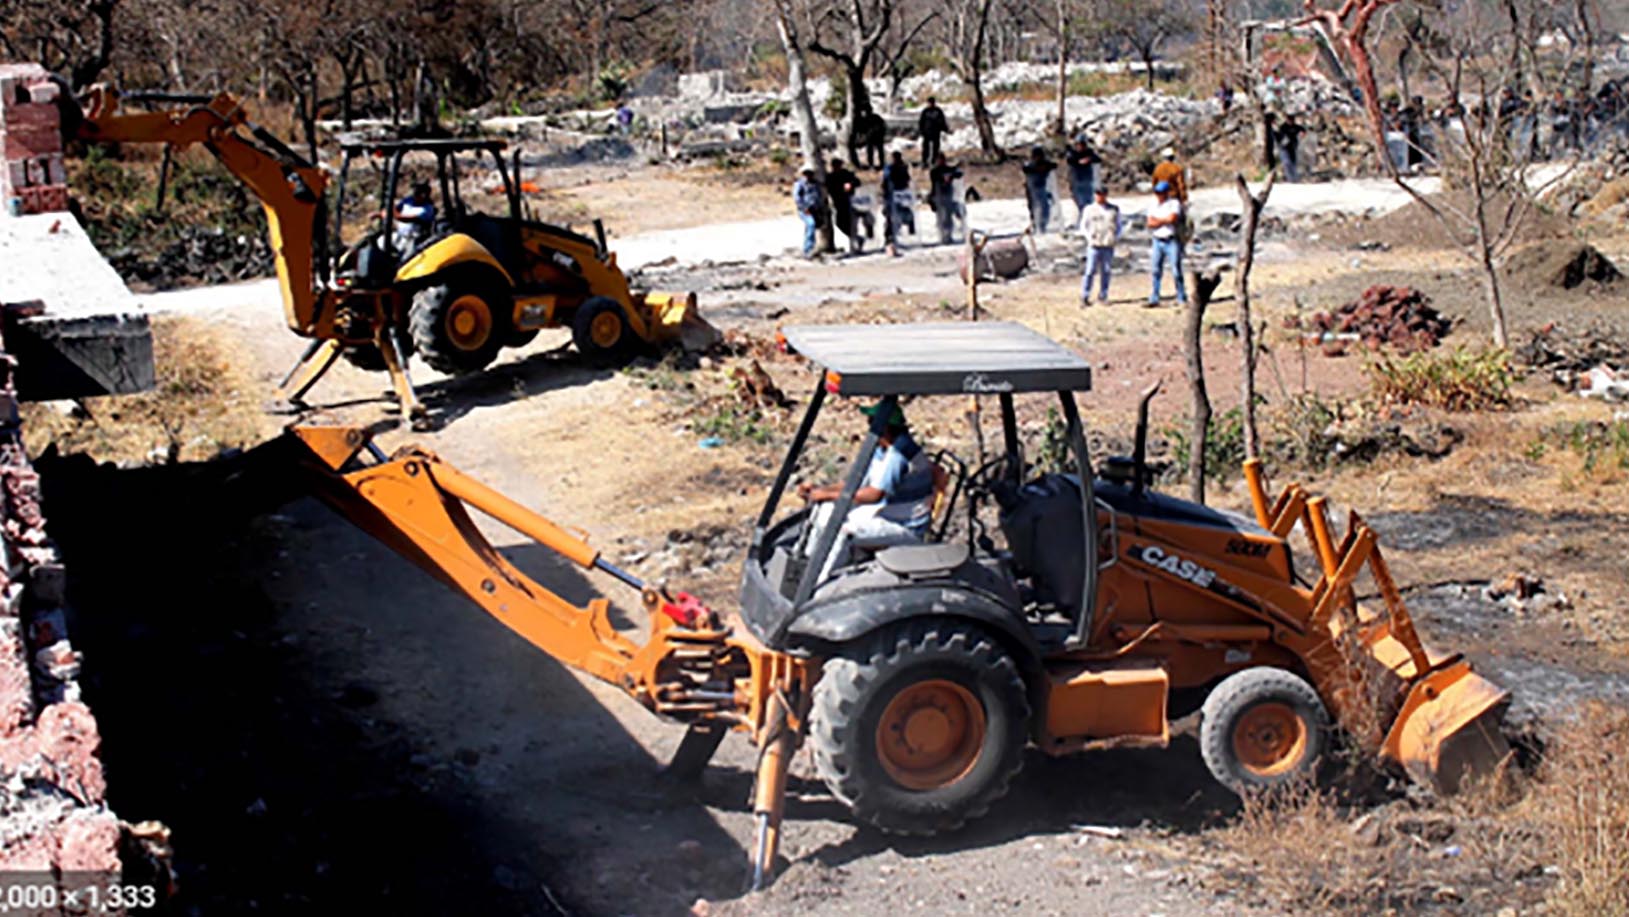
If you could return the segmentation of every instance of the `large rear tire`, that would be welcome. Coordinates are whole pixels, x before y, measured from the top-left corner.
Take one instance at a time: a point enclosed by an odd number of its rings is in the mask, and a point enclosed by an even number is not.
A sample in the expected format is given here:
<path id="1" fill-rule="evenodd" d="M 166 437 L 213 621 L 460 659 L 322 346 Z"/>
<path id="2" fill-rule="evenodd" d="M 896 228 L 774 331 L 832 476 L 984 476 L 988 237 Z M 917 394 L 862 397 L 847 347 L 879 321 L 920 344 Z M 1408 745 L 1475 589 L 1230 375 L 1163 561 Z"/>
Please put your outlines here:
<path id="1" fill-rule="evenodd" d="M 927 835 L 952 830 L 985 813 L 1005 792 L 1022 766 L 1030 713 L 1024 682 L 1012 658 L 987 633 L 967 623 L 927 619 L 891 627 L 826 662 L 812 699 L 811 736 L 816 766 L 826 785 L 858 818 L 890 833 Z"/>
<path id="2" fill-rule="evenodd" d="M 1322 701 L 1312 686 L 1294 673 L 1273 667 L 1256 667 L 1233 673 L 1214 688 L 1203 706 L 1200 733 L 1201 754 L 1209 771 L 1222 784 L 1237 794 L 1275 789 L 1312 776 L 1328 742 L 1329 718 Z"/>
<path id="3" fill-rule="evenodd" d="M 409 331 L 418 351 L 428 365 L 440 372 L 452 375 L 477 372 L 490 364 L 509 338 L 511 331 L 511 297 L 499 283 L 468 275 L 449 278 L 448 282 L 422 290 L 415 296 L 410 312 Z"/>
<path id="4" fill-rule="evenodd" d="M 589 363 L 599 366 L 622 366 L 632 358 L 637 338 L 629 322 L 626 312 L 618 302 L 608 297 L 595 296 L 589 298 L 577 308 L 572 325 L 573 341 L 578 351 Z"/>

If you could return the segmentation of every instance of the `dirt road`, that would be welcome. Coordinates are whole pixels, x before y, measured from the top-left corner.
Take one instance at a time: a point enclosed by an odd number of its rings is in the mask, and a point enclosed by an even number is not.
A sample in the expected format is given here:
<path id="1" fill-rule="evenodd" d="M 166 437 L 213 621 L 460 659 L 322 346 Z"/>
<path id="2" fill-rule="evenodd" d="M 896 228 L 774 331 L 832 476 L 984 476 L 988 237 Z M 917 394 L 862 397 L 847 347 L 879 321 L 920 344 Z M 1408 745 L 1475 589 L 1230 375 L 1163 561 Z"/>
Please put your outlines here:
<path id="1" fill-rule="evenodd" d="M 127 818 L 162 817 L 173 825 L 184 900 L 206 911 L 384 904 L 392 913 L 683 914 L 704 898 L 711 913 L 1133 913 L 1182 915 L 1249 911 L 1192 851 L 1237 805 L 1208 778 L 1187 735 L 1162 752 L 1124 751 L 1055 760 L 1032 753 L 1010 799 L 993 815 L 948 838 L 902 841 L 856 828 L 813 776 L 806 754 L 795 762 L 783 873 L 769 892 L 744 896 L 752 749 L 728 740 L 700 787 L 671 786 L 657 776 L 680 735 L 611 688 L 566 670 L 312 501 L 236 514 L 174 472 L 104 470 L 97 475 L 58 467 L 60 523 L 71 569 L 109 571 L 78 585 L 90 697 L 104 722 L 113 805 Z M 706 448 L 640 376 L 584 368 L 551 332 L 479 377 L 448 380 L 413 367 L 442 428 L 433 434 L 380 433 L 386 450 L 416 440 L 525 504 L 585 530 L 615 558 L 730 607 L 743 544 L 738 536 L 767 484 L 774 447 Z M 712 232 L 652 233 L 642 259 L 740 245 L 743 265 L 689 271 L 714 322 L 761 333 L 777 322 L 923 317 L 961 300 L 950 248 L 829 265 L 757 259 L 796 237 L 779 218 Z M 991 287 L 986 304 L 996 315 L 1023 320 L 1091 353 L 1100 380 L 1089 417 L 1122 436 L 1136 389 L 1180 365 L 1175 310 L 1075 310 L 1071 274 Z M 1424 559 L 1397 563 L 1407 583 L 1453 566 L 1468 538 L 1484 551 L 1502 550 L 1499 506 L 1484 533 L 1473 514 L 1438 515 L 1447 466 L 1385 493 L 1377 526 Z M 268 394 L 302 343 L 284 330 L 274 288 L 263 283 L 146 297 L 150 307 L 199 315 L 247 345 L 254 375 Z M 1476 601 L 1424 603 L 1427 627 L 1447 626 L 1479 656 L 1528 660 L 1501 673 L 1521 679 L 1544 663 L 1593 692 L 1620 677 L 1607 660 L 1588 670 L 1522 650 L 1511 626 Z M 383 379 L 340 366 L 316 391 L 319 419 L 378 424 L 391 410 Z M 511 533 L 491 530 L 492 540 L 526 571 L 575 601 L 616 584 L 586 579 Z M 1359 282 L 1345 253 L 1307 253 L 1263 265 L 1264 288 Z M 1326 362 L 1312 374 L 1316 391 L 1348 391 L 1358 384 L 1355 365 Z M 1213 334 L 1214 391 L 1231 391 L 1237 347 Z M 1374 478 L 1329 477 L 1340 501 L 1374 503 Z M 154 520 L 175 537 L 141 539 L 98 519 Z M 1308 206 L 1324 206 L 1331 190 L 1307 190 Z M 1442 537 L 1407 542 L 1429 522 Z M 1299 200 L 1291 187 L 1275 193 L 1275 204 Z M 1200 194 L 1224 207 L 1226 190 Z M 1373 187 L 1353 192 L 1371 207 Z"/>

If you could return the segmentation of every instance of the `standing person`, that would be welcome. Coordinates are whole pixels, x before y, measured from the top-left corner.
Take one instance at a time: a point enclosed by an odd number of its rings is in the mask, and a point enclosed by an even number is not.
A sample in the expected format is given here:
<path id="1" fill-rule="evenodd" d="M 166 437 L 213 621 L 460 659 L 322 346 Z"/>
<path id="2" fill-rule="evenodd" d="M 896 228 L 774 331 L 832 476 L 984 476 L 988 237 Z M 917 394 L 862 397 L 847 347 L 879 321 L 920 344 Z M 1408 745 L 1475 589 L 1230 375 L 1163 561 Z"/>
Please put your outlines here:
<path id="1" fill-rule="evenodd" d="M 949 164 L 944 154 L 940 152 L 935 155 L 933 167 L 929 172 L 930 186 L 929 202 L 936 215 L 940 244 L 950 244 L 954 239 L 956 220 L 962 217 L 962 207 L 955 184 L 963 178 L 963 173 L 959 166 Z"/>
<path id="2" fill-rule="evenodd" d="M 853 204 L 853 198 L 860 185 L 858 176 L 846 168 L 844 160 L 833 158 L 826 176 L 826 191 L 831 204 L 836 226 L 848 238 L 850 251 L 858 254 L 863 248 L 863 240 L 857 228 Z"/>
<path id="3" fill-rule="evenodd" d="M 1022 165 L 1032 230 L 1037 234 L 1043 234 L 1050 220 L 1052 201 L 1049 180 L 1057 165 L 1046 154 L 1042 147 L 1037 146 L 1032 149 L 1031 157 Z"/>
<path id="4" fill-rule="evenodd" d="M 1072 198 L 1077 207 L 1077 224 L 1094 197 L 1093 191 L 1098 165 L 1101 161 L 1098 155 L 1090 146 L 1084 136 L 1077 136 L 1066 157 L 1066 162 Z"/>
<path id="5" fill-rule="evenodd" d="M 619 100 L 616 110 L 616 119 L 619 133 L 625 136 L 630 135 L 634 117 L 634 113 L 624 100 Z"/>
<path id="6" fill-rule="evenodd" d="M 1150 307 L 1157 306 L 1161 298 L 1162 273 L 1168 264 L 1174 276 L 1177 302 L 1186 305 L 1187 299 L 1183 274 L 1183 242 L 1180 231 L 1184 215 L 1184 206 L 1168 182 L 1160 181 L 1153 187 L 1157 202 L 1147 215 L 1147 225 L 1153 237 L 1151 274 L 1152 288 L 1148 303 Z"/>
<path id="7" fill-rule="evenodd" d="M 930 96 L 927 101 L 927 105 L 919 115 L 918 127 L 921 138 L 921 167 L 926 168 L 936 161 L 941 149 L 941 138 L 948 130 L 948 123 L 943 111 L 936 103 L 936 98 Z"/>
<path id="8" fill-rule="evenodd" d="M 793 192 L 794 200 L 798 214 L 804 225 L 804 234 L 802 252 L 805 258 L 813 256 L 816 246 L 817 229 L 822 210 L 822 199 L 821 190 L 815 179 L 814 169 L 806 167 L 802 171 L 801 176 L 794 186 Z"/>
<path id="9" fill-rule="evenodd" d="M 881 192 L 885 218 L 885 238 L 888 254 L 898 257 L 898 231 L 902 224 L 908 226 L 911 232 L 915 233 L 914 213 L 904 199 L 910 188 L 910 174 L 901 152 L 896 150 L 892 155 L 892 160 L 883 170 L 881 178 Z"/>
<path id="10" fill-rule="evenodd" d="M 1299 145 L 1303 129 L 1292 114 L 1286 114 L 1283 120 L 1277 127 L 1276 136 L 1278 159 L 1284 179 L 1291 183 L 1299 181 L 1298 162 Z"/>
<path id="11" fill-rule="evenodd" d="M 1154 166 L 1150 180 L 1155 184 L 1163 182 L 1169 185 L 1172 195 L 1185 206 L 1188 199 L 1188 185 L 1184 166 L 1176 161 L 1175 147 L 1167 146 L 1160 153 L 1161 161 Z"/>
<path id="12" fill-rule="evenodd" d="M 1081 300 L 1083 306 L 1090 305 L 1093 280 L 1097 276 L 1099 285 L 1098 302 L 1104 304 L 1108 302 L 1113 256 L 1124 227 L 1119 208 L 1108 201 L 1108 189 L 1099 183 L 1094 189 L 1094 201 L 1081 212 L 1078 228 L 1086 242 L 1086 267 L 1082 285 Z"/>
<path id="13" fill-rule="evenodd" d="M 886 164 L 885 144 L 887 131 L 886 121 L 873 110 L 867 109 L 858 116 L 855 125 L 855 131 L 860 135 L 865 151 L 865 168 L 883 168 Z"/>

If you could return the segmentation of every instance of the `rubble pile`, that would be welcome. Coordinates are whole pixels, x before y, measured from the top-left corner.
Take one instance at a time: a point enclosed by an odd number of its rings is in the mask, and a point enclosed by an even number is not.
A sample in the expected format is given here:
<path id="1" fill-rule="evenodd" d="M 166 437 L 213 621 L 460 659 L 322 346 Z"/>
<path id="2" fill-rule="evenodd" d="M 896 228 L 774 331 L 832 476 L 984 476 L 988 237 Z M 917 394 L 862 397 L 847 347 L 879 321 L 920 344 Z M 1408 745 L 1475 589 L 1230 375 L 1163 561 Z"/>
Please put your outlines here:
<path id="1" fill-rule="evenodd" d="M 1319 311 L 1310 316 L 1309 327 L 1303 328 L 1293 316 L 1286 319 L 1286 325 L 1292 329 L 1310 332 L 1323 346 L 1327 356 L 1343 355 L 1350 344 L 1356 342 L 1371 350 L 1387 347 L 1404 354 L 1435 348 L 1452 328 L 1453 322 L 1431 307 L 1429 297 L 1415 288 L 1384 285 L 1375 285 L 1367 289 L 1359 299 L 1344 305 L 1334 312 Z"/>
<path id="2" fill-rule="evenodd" d="M 1629 343 L 1609 330 L 1589 327 L 1580 332 L 1572 333 L 1552 322 L 1532 332 L 1527 342 L 1516 348 L 1515 356 L 1522 364 L 1547 372 L 1555 383 L 1568 391 L 1593 389 L 1600 377 L 1591 378 L 1591 373 L 1598 368 L 1629 367 Z"/>
<path id="3" fill-rule="evenodd" d="M 1548 240 L 1523 248 L 1509 258 L 1505 267 L 1507 273 L 1528 278 L 1547 286 L 1570 290 L 1588 283 L 1602 285 L 1614 283 L 1623 276 L 1614 263 L 1591 245 L 1568 240 Z"/>
<path id="4" fill-rule="evenodd" d="M 197 284 L 207 285 L 229 283 L 268 276 L 274 273 L 276 263 L 264 233 L 229 233 L 219 228 L 185 225 L 172 229 L 180 237 L 156 252 L 127 246 L 107 252 L 107 259 L 127 282 L 161 290 Z"/>
<path id="5" fill-rule="evenodd" d="M 121 821 L 106 807 L 106 782 L 98 755 L 100 740 L 96 719 L 80 698 L 80 656 L 68 640 L 63 605 L 66 599 L 65 570 L 47 536 L 40 498 L 40 481 L 24 450 L 13 378 L 15 359 L 0 352 L 0 811 L 5 813 L 5 830 L 0 833 L 0 869 L 55 886 L 65 895 L 93 880 L 116 880 L 120 874 Z"/>
<path id="6" fill-rule="evenodd" d="M 1082 130 L 1108 162 L 1123 163 L 1152 156 L 1165 146 L 1184 146 L 1184 139 L 1220 114 L 1220 104 L 1213 100 L 1194 100 L 1141 90 L 1100 97 L 1077 96 L 1066 99 L 1065 114 L 1070 128 Z M 1055 102 L 1010 100 L 991 104 L 992 121 L 998 142 L 1005 148 L 1016 149 L 1039 143 L 1051 143 L 1056 111 Z M 969 104 L 959 102 L 942 105 L 953 128 L 943 143 L 949 150 L 978 149 L 979 140 Z"/>

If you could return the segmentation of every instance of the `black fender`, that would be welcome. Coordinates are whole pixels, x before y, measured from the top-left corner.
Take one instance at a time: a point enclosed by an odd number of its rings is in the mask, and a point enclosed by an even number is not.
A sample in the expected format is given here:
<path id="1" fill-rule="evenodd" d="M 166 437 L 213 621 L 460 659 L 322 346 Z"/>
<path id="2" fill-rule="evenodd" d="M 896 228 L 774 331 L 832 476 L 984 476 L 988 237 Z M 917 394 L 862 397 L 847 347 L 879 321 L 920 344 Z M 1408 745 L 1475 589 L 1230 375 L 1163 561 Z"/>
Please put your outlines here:
<path id="1" fill-rule="evenodd" d="M 810 605 L 789 624 L 786 641 L 788 647 L 806 651 L 816 657 L 831 655 L 834 648 L 852 644 L 885 627 L 917 618 L 957 618 L 974 622 L 997 639 L 1014 660 L 1024 678 L 1033 710 L 1044 710 L 1045 677 L 1041 649 L 1017 610 L 985 591 L 969 588 L 959 583 L 942 581 L 934 583 L 915 583 L 847 592 Z"/>

